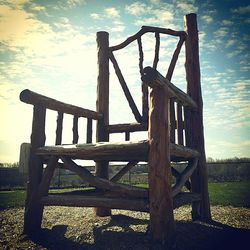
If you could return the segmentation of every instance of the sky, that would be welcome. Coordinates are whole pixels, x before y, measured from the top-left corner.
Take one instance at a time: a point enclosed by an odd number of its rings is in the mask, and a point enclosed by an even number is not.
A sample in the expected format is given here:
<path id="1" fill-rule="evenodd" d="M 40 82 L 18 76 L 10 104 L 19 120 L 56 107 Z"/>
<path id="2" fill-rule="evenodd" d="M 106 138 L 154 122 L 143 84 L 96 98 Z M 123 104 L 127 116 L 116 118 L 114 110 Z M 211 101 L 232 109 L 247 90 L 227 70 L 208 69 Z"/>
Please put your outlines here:
<path id="1" fill-rule="evenodd" d="M 99 0 L 36 0 L 0 0 L 0 158 L 0 162 L 16 162 L 19 158 L 19 149 L 22 142 L 29 142 L 30 138 L 32 118 L 32 106 L 19 101 L 19 95 L 22 90 L 27 88 L 38 93 L 69 103 L 90 109 L 95 110 L 96 96 L 97 63 L 96 32 L 103 30 L 109 32 L 110 45 L 117 45 L 138 31 L 142 25 L 154 26 L 184 31 L 183 16 L 189 13 L 197 13 L 199 34 L 201 77 L 204 110 L 204 120 L 206 155 L 215 159 L 220 159 L 238 157 L 250 157 L 250 37 L 250 8 L 249 1 L 222 0 L 218 1 L 212 0 L 149 0 L 143 1 Z M 140 77 L 138 69 L 139 60 L 136 43 L 125 49 L 114 53 L 134 98 L 139 108 L 141 99 L 140 88 Z M 120 123 L 135 122 L 118 82 L 111 65 L 110 66 L 110 123 Z M 160 51 L 159 72 L 165 75 L 174 49 L 178 40 L 172 37 L 162 35 Z M 153 34 L 148 34 L 143 37 L 144 58 L 144 66 L 152 65 L 155 38 Z M 184 47 L 182 50 L 172 80 L 179 88 L 185 90 Z M 56 116 L 55 112 L 48 112 L 46 127 L 46 144 L 53 144 L 55 136 L 55 124 Z M 72 138 L 72 118 L 66 116 L 64 126 L 63 143 L 68 143 Z M 136 135 L 131 139 L 146 138 L 145 133 Z M 85 135 L 82 128 L 80 135 L 83 142 Z M 110 140 L 120 140 L 119 136 L 115 135 Z M 83 120 L 79 123 L 84 128 L 87 123 Z"/>

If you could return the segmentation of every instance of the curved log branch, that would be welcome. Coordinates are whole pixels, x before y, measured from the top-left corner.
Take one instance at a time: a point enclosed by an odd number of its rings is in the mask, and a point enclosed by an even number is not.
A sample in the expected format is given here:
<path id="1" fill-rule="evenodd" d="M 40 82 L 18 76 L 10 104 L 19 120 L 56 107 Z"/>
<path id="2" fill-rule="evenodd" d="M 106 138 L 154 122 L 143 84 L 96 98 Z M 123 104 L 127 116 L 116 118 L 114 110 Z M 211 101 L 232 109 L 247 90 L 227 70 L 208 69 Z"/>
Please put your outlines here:
<path id="1" fill-rule="evenodd" d="M 151 32 L 151 33 L 155 33 L 156 32 L 169 35 L 182 37 L 186 37 L 186 33 L 183 31 L 176 31 L 169 29 L 155 27 L 147 26 L 142 26 L 140 31 L 139 31 L 134 35 L 133 35 L 128 38 L 123 42 L 122 43 L 115 46 L 110 47 L 110 50 L 113 51 L 121 49 L 125 47 L 143 35 L 143 34 Z"/>

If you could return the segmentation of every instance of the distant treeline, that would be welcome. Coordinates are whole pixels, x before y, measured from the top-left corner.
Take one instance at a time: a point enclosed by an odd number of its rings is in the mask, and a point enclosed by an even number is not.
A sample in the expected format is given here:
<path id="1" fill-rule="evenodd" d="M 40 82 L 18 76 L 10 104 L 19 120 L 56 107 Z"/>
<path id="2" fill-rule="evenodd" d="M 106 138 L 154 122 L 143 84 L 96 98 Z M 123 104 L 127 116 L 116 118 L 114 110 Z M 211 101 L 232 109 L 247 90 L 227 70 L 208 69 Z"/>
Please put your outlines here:
<path id="1" fill-rule="evenodd" d="M 208 157 L 207 159 L 207 163 L 226 163 L 230 162 L 235 163 L 244 162 L 242 163 L 249 162 L 250 162 L 250 158 L 244 157 L 240 158 L 236 157 L 224 159 L 217 159 L 217 158 L 215 159 L 211 157 Z M 17 168 L 19 167 L 19 163 L 17 162 L 13 162 L 15 163 L 0 163 L 0 168 Z"/>
<path id="2" fill-rule="evenodd" d="M 232 158 L 234 159 L 220 160 L 208 161 L 207 165 L 208 171 L 208 178 L 210 182 L 237 181 L 250 180 L 250 158 Z M 6 189 L 19 187 L 22 188 L 25 186 L 27 175 L 19 171 L 18 164 L 14 163 L 15 164 L 0 164 L 0 189 Z M 83 182 L 80 177 L 71 172 L 67 170 L 61 169 L 56 169 L 52 182 L 52 187 L 74 187 L 85 186 L 89 184 Z M 138 164 L 130 171 L 122 177 L 121 181 L 125 183 L 135 184 L 142 183 L 147 183 L 147 176 L 148 168 L 147 164 Z M 112 165 L 109 170 L 110 178 L 121 169 L 123 165 Z M 186 163 L 173 163 L 173 165 L 178 171 L 182 171 L 185 167 Z M 87 168 L 92 172 L 94 172 L 94 165 Z"/>

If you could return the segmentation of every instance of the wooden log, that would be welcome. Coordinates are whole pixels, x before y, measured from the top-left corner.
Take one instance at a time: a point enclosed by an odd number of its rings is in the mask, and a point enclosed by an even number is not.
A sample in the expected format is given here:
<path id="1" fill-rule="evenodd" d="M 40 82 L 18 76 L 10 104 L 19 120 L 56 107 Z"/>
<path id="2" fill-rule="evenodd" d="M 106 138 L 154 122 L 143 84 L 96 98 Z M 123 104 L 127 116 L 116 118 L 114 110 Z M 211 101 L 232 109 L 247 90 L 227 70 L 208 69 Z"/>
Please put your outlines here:
<path id="1" fill-rule="evenodd" d="M 63 122 L 63 116 L 64 116 L 62 112 L 58 112 L 57 121 L 56 136 L 55 145 L 60 145 L 62 142 L 62 138 Z"/>
<path id="2" fill-rule="evenodd" d="M 147 131 L 147 124 L 143 123 L 130 123 L 126 124 L 118 124 L 108 125 L 107 128 L 108 132 L 111 133 L 117 133 L 130 132 L 143 131 Z"/>
<path id="3" fill-rule="evenodd" d="M 171 81 L 174 69 L 175 69 L 176 63 L 178 59 L 179 54 L 182 46 L 185 40 L 185 37 L 183 36 L 181 37 L 180 37 L 179 41 L 172 57 L 167 73 L 166 78 L 170 81 Z"/>
<path id="4" fill-rule="evenodd" d="M 143 64 L 144 56 L 143 52 L 142 45 L 141 37 L 140 36 L 137 40 L 139 55 L 139 70 L 141 75 L 143 71 Z"/>
<path id="5" fill-rule="evenodd" d="M 95 196 L 73 195 L 64 195 L 60 194 L 56 195 L 52 194 L 54 195 L 49 195 L 42 198 L 40 202 L 44 205 L 49 206 L 66 206 L 73 207 L 71 206 L 78 207 L 92 207 L 99 206 L 108 208 L 119 209 L 130 210 L 134 211 L 149 212 L 149 208 L 148 199 L 137 199 L 139 198 L 134 199 L 118 198 L 105 197 Z M 200 196 L 201 195 L 187 192 L 183 192 L 178 194 L 174 199 L 173 204 L 174 202 L 174 209 L 191 203 L 195 201 L 200 201 Z"/>
<path id="6" fill-rule="evenodd" d="M 193 159 L 195 160 L 190 160 L 187 167 L 184 170 L 181 174 L 176 183 L 172 189 L 172 193 L 173 197 L 177 195 L 181 190 L 184 185 L 190 177 L 194 171 L 197 166 L 198 160 L 198 158 Z"/>
<path id="7" fill-rule="evenodd" d="M 172 175 L 176 178 L 176 182 L 178 182 L 180 180 L 181 174 L 180 172 L 173 167 L 171 167 L 171 171 Z M 185 186 L 190 192 L 191 188 L 191 182 L 188 180 L 187 180 L 184 185 L 185 185 Z"/>
<path id="8" fill-rule="evenodd" d="M 69 195 L 50 195 L 46 197 L 43 197 L 41 201 L 43 205 L 58 206 L 65 206 L 92 207 L 104 207 L 109 209 L 113 208 L 114 209 L 120 209 L 136 211 L 140 211 L 144 212 L 148 211 L 148 199 L 139 199 L 113 198 L 89 196 Z"/>
<path id="9" fill-rule="evenodd" d="M 107 190 L 131 197 L 145 198 L 148 197 L 148 193 L 147 189 L 138 188 L 136 187 L 123 184 L 114 183 L 114 182 L 92 175 L 90 171 L 83 167 L 78 166 L 74 161 L 64 157 L 61 158 L 65 165 L 65 168 L 77 174 L 86 182 L 87 182 L 95 187 L 99 188 L 103 190 Z"/>
<path id="10" fill-rule="evenodd" d="M 49 190 L 50 185 L 54 172 L 55 169 L 57 165 L 58 159 L 57 157 L 51 157 L 49 160 L 49 161 L 46 168 L 45 168 L 41 181 L 39 185 L 38 191 L 36 199 L 38 199 L 38 200 L 43 196 L 47 195 Z"/>
<path id="11" fill-rule="evenodd" d="M 113 64 L 115 71 L 116 74 L 118 78 L 124 93 L 127 100 L 131 109 L 136 120 L 136 121 L 140 123 L 142 120 L 142 118 L 135 103 L 131 94 L 128 88 L 124 78 L 117 62 L 112 52 L 110 52 L 110 59 Z"/>
<path id="12" fill-rule="evenodd" d="M 109 34 L 106 32 L 97 32 L 96 43 L 97 41 L 97 60 L 98 66 L 97 89 L 97 95 L 96 108 L 97 112 L 103 113 L 103 119 L 97 121 L 96 130 L 96 138 L 97 142 L 104 141 L 109 141 L 109 134 L 107 130 L 107 126 L 109 123 Z M 108 179 L 108 171 L 109 161 L 97 161 L 95 167 L 95 171 L 97 176 Z M 104 208 L 95 208 L 95 212 L 97 216 L 103 216 L 110 215 L 111 211 Z"/>
<path id="13" fill-rule="evenodd" d="M 86 143 L 92 143 L 92 132 L 93 134 L 92 129 L 92 119 L 88 118 L 87 121 L 87 137 L 86 135 L 87 140 L 86 138 Z"/>
<path id="14" fill-rule="evenodd" d="M 72 130 L 73 134 L 73 138 L 72 142 L 73 144 L 77 144 L 79 138 L 78 129 L 78 118 L 79 117 L 75 116 L 73 118 L 73 126 Z"/>
<path id="15" fill-rule="evenodd" d="M 159 62 L 159 57 L 160 41 L 160 36 L 159 32 L 156 32 L 155 35 L 156 40 L 155 49 L 155 55 L 153 63 L 153 68 L 155 69 L 157 68 L 158 60 Z"/>
<path id="16" fill-rule="evenodd" d="M 182 192 L 180 193 L 174 197 L 173 201 L 173 205 L 175 209 L 176 208 L 186 205 L 191 204 L 193 202 L 199 202 L 201 200 L 201 196 L 199 194 L 187 192 Z"/>
<path id="17" fill-rule="evenodd" d="M 36 155 L 36 151 L 38 147 L 44 146 L 45 142 L 45 126 L 46 110 L 43 106 L 39 105 L 35 105 L 33 109 L 33 118 L 31 139 L 31 143 L 29 163 L 28 170 L 28 176 L 25 205 L 24 222 L 23 232 L 26 234 L 31 234 L 35 232 L 41 228 L 42 217 L 43 213 L 43 205 L 38 204 L 37 200 L 35 200 L 31 197 L 36 197 L 38 192 L 39 185 L 42 177 L 43 169 L 43 162 L 40 156 Z"/>
<path id="18" fill-rule="evenodd" d="M 92 160 L 109 160 L 128 161 L 133 160 L 144 161 L 148 161 L 149 144 L 148 140 L 143 140 L 141 141 L 118 142 L 112 143 L 108 142 L 104 143 L 88 144 L 66 145 L 52 146 L 47 146 L 39 148 L 36 151 L 37 154 L 43 156 L 66 156 L 77 159 Z M 201 156 L 200 155 L 199 152 L 184 146 L 170 143 L 171 160 L 186 160 Z"/>
<path id="19" fill-rule="evenodd" d="M 19 172 L 26 175 L 28 172 L 28 167 L 29 163 L 30 153 L 31 144 L 29 143 L 22 143 L 20 147 L 19 164 Z"/>
<path id="20" fill-rule="evenodd" d="M 175 103 L 173 98 L 171 98 L 170 101 L 170 141 L 171 143 L 175 143 L 176 140 L 175 139 L 176 122 L 175 115 Z"/>
<path id="21" fill-rule="evenodd" d="M 119 181 L 123 176 L 135 166 L 138 162 L 139 161 L 132 161 L 130 162 L 125 166 L 117 173 L 110 179 L 110 181 L 115 182 Z"/>
<path id="22" fill-rule="evenodd" d="M 192 192 L 201 194 L 201 203 L 197 202 L 193 203 L 192 210 L 192 215 L 193 219 L 206 220 L 211 219 L 211 215 L 210 208 L 208 190 L 208 183 L 206 163 L 206 159 L 204 141 L 203 116 L 203 105 L 201 89 L 200 76 L 199 54 L 198 33 L 197 23 L 196 18 L 196 14 L 190 14 L 185 16 L 185 28 L 187 33 L 186 44 L 185 42 L 186 50 L 186 61 L 185 65 L 186 69 L 187 87 L 187 94 L 196 102 L 198 107 L 195 112 L 185 107 L 185 121 L 186 143 L 188 147 L 195 149 L 200 152 L 200 157 L 198 163 L 198 165 L 191 178 L 192 188 Z"/>
<path id="23" fill-rule="evenodd" d="M 139 31 L 134 35 L 133 35 L 128 38 L 123 42 L 122 43 L 115 46 L 110 47 L 110 50 L 113 51 L 121 49 L 125 47 L 140 37 L 144 34 L 149 32 L 154 33 L 156 32 L 159 33 L 175 36 L 184 37 L 186 36 L 186 33 L 183 31 L 176 31 L 169 29 L 154 27 L 146 26 L 142 26 L 140 31 Z"/>
<path id="24" fill-rule="evenodd" d="M 153 241 L 160 241 L 161 243 L 165 243 L 170 247 L 173 243 L 175 232 L 175 227 L 173 211 L 173 203 L 171 185 L 170 149 L 168 112 L 169 106 L 169 98 L 165 88 L 153 88 L 150 94 L 149 117 L 149 157 L 148 161 L 149 167 L 149 189 L 150 211 L 150 233 Z"/>
<path id="25" fill-rule="evenodd" d="M 142 82 L 142 116 L 142 121 L 146 123 L 148 122 L 148 86 L 146 85 Z M 142 75 L 143 69 L 143 64 L 144 56 L 142 46 L 141 37 L 138 37 L 137 41 L 138 45 L 139 55 L 139 67 L 140 75 Z"/>
<path id="26" fill-rule="evenodd" d="M 197 106 L 196 104 L 189 95 L 185 93 L 160 74 L 158 71 L 150 67 L 146 67 L 145 69 L 144 67 L 142 79 L 144 83 L 148 84 L 150 87 L 155 88 L 157 87 L 166 88 L 168 92 L 170 97 L 174 97 L 178 99 L 178 101 L 182 103 L 183 106 L 187 106 L 196 110 Z"/>
<path id="27" fill-rule="evenodd" d="M 130 132 L 125 132 L 125 141 L 129 141 L 130 139 Z"/>
<path id="28" fill-rule="evenodd" d="M 61 102 L 56 100 L 39 94 L 31 91 L 27 89 L 24 89 L 20 94 L 20 100 L 26 103 L 34 105 L 40 105 L 44 107 L 45 108 L 53 110 L 60 112 L 78 116 L 81 117 L 91 118 L 96 120 L 101 119 L 103 117 L 102 113 L 93 111 L 79 107 Z"/>
<path id="29" fill-rule="evenodd" d="M 183 138 L 183 122 L 182 113 L 183 115 L 182 110 L 182 105 L 179 103 L 177 103 L 177 130 L 178 144 L 180 145 L 184 145 Z"/>

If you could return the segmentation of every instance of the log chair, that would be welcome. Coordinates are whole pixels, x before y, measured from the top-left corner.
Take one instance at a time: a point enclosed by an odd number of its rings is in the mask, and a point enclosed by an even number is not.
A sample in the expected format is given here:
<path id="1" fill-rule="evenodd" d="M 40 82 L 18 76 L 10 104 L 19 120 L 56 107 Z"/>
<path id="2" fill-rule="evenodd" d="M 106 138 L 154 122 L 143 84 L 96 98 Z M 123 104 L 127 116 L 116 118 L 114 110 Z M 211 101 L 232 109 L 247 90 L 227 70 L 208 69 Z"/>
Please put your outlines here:
<path id="1" fill-rule="evenodd" d="M 195 14 L 185 15 L 185 31 L 175 31 L 168 29 L 145 26 L 137 33 L 116 46 L 109 46 L 109 34 L 105 32 L 97 32 L 98 71 L 96 112 L 64 103 L 28 90 L 21 91 L 20 100 L 33 106 L 33 120 L 28 169 L 27 195 L 25 204 L 24 227 L 24 234 L 32 234 L 41 228 L 44 206 L 72 206 L 95 207 L 96 216 L 109 216 L 112 208 L 150 212 L 149 231 L 153 240 L 172 244 L 175 232 L 173 209 L 192 202 L 192 219 L 197 220 L 206 220 L 210 218 L 210 210 L 207 183 L 207 178 L 204 142 L 201 86 L 200 81 L 199 53 L 198 44 L 198 32 Z M 138 110 L 114 54 L 118 50 L 122 49 L 135 40 L 138 44 L 139 58 L 139 69 L 142 81 L 142 115 Z M 109 60 L 113 65 L 114 69 L 135 119 L 137 123 L 125 124 L 109 124 Z M 84 191 L 79 195 L 48 194 L 50 182 L 56 167 L 62 167 L 74 172 L 96 189 L 89 191 Z M 170 35 L 180 37 L 165 77 L 156 70 L 159 59 L 160 35 Z M 140 161 L 148 162 L 149 167 L 148 178 L 149 188 L 145 189 L 118 183 L 119 179 Z M 183 92 L 174 85 L 171 80 L 181 47 L 185 43 L 186 51 L 186 69 L 187 93 Z M 146 33 L 155 33 L 156 42 L 153 67 L 143 67 L 143 50 L 141 37 Z M 45 145 L 45 122 L 47 109 L 58 111 L 55 146 Z M 73 145 L 62 145 L 62 134 L 64 114 L 69 114 L 73 116 Z M 87 119 L 87 125 L 86 144 L 78 144 L 78 121 L 81 117 Z M 108 170 L 110 161 L 123 161 L 128 163 L 116 175 L 109 179 Z M 94 175 L 86 168 L 76 163 L 75 159 L 91 160 L 95 161 L 96 170 Z M 129 141 L 130 134 L 137 131 L 148 131 L 148 138 L 142 141 Z M 126 141 L 117 143 L 109 142 L 110 133 L 125 133 Z M 187 166 L 182 173 L 171 167 L 171 162 L 186 161 Z M 96 120 L 96 143 L 92 143 L 92 120 Z M 175 185 L 171 185 L 172 175 L 176 178 Z M 186 193 L 182 191 L 184 185 L 187 189 Z"/>

